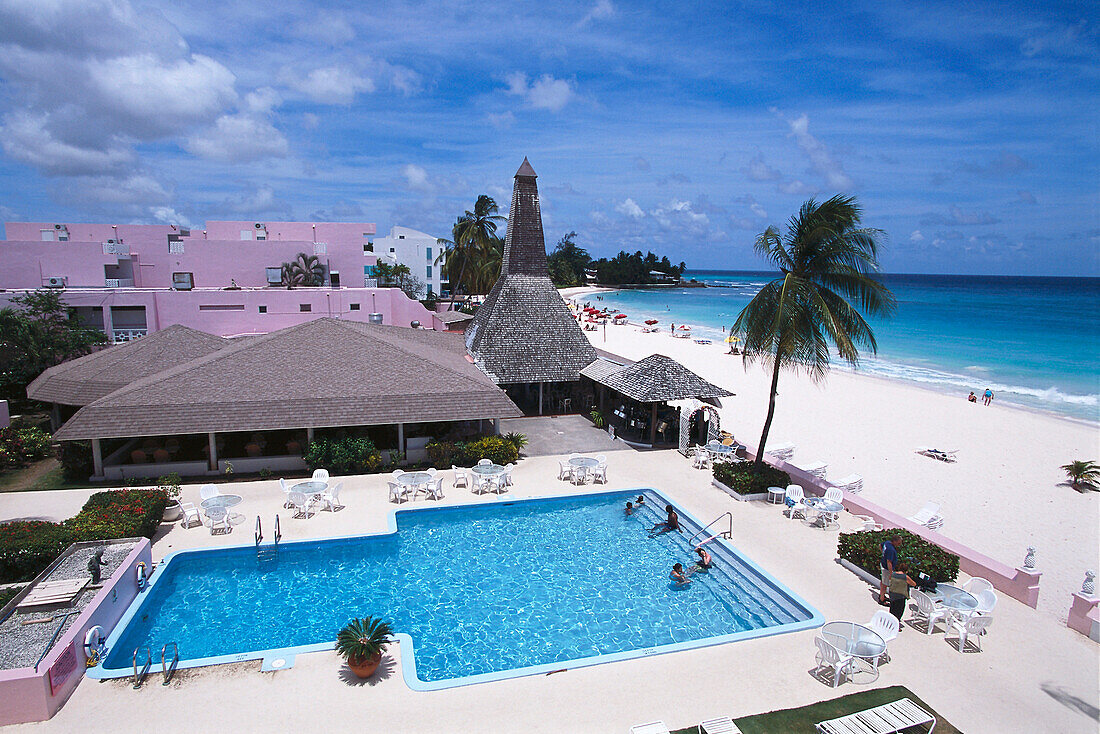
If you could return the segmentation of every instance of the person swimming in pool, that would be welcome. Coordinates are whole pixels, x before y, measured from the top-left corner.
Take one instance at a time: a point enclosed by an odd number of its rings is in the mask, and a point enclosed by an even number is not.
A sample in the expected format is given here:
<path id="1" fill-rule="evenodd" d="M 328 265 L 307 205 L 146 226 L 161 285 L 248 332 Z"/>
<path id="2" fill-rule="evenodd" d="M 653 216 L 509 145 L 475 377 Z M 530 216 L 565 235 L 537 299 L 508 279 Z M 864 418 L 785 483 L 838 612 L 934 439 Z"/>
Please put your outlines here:
<path id="1" fill-rule="evenodd" d="M 685 574 L 681 563 L 675 563 L 670 574 L 670 578 L 677 583 L 678 586 L 684 586 L 690 583 L 691 579 Z"/>
<path id="2" fill-rule="evenodd" d="M 695 548 L 695 551 L 699 558 L 695 563 L 693 570 L 698 571 L 708 571 L 713 565 L 713 561 L 710 555 L 702 546 Z"/>
<path id="3" fill-rule="evenodd" d="M 650 538 L 672 531 L 680 532 L 680 528 L 678 516 L 672 505 L 667 505 L 666 510 L 667 514 L 666 521 L 658 524 L 650 528 Z"/>
<path id="4" fill-rule="evenodd" d="M 635 508 L 632 502 L 628 501 L 625 508 L 625 515 L 629 516 L 633 514 Z"/>
<path id="5" fill-rule="evenodd" d="M 636 505 L 640 507 L 644 505 L 645 501 L 644 496 L 641 495 L 640 494 L 636 500 Z"/>

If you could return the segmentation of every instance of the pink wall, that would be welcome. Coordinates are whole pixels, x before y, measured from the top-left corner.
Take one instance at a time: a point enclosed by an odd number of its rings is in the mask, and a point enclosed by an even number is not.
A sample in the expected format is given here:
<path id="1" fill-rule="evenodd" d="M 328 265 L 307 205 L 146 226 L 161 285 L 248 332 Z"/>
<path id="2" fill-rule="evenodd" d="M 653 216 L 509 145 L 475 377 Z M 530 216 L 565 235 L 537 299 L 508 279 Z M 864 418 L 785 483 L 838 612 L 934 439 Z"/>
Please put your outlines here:
<path id="1" fill-rule="evenodd" d="M 104 584 L 95 597 L 57 642 L 38 667 L 0 671 L 0 725 L 48 720 L 60 709 L 84 676 L 86 658 L 83 649 L 84 636 L 91 627 L 99 625 L 107 636 L 138 593 L 135 581 L 137 563 L 144 562 L 147 568 L 152 568 L 150 540 L 140 537 L 137 545 L 120 566 Z M 63 655 L 75 656 L 75 667 L 63 681 L 58 681 L 62 669 L 67 667 L 64 661 L 58 662 Z M 51 692 L 51 669 L 53 670 L 56 684 Z"/>
<path id="2" fill-rule="evenodd" d="M 851 513 L 869 516 L 886 528 L 902 528 L 960 557 L 960 570 L 970 575 L 985 578 L 998 590 L 1032 607 L 1037 607 L 1041 572 L 1020 568 L 1014 568 L 978 552 L 950 538 L 911 521 L 856 494 L 844 491 L 843 507 Z M 832 484 L 806 472 L 793 465 L 766 455 L 766 462 L 789 474 L 793 483 L 802 486 L 807 495 L 821 496 Z M 755 447 L 747 446 L 745 450 L 746 457 L 755 458 Z"/>

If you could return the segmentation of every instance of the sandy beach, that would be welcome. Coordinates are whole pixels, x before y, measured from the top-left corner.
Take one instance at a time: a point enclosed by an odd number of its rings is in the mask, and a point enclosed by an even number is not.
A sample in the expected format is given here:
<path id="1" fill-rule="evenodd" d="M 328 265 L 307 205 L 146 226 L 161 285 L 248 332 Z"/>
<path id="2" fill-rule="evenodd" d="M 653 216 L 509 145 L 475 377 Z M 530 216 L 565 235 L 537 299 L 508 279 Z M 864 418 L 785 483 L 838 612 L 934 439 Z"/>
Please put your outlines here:
<path id="1" fill-rule="evenodd" d="M 1100 428 L 1000 404 L 988 406 L 898 382 L 833 369 L 824 383 L 816 384 L 803 374 L 783 373 L 769 443 L 791 442 L 797 446 L 793 462 L 827 461 L 829 479 L 859 473 L 864 477 L 866 498 L 907 516 L 929 501 L 939 502 L 945 522 L 941 532 L 1007 564 L 1021 566 L 1028 546 L 1035 546 L 1042 576 L 1039 609 L 1064 620 L 1074 592 L 1080 590 L 1085 571 L 1100 566 L 1100 493 L 1079 493 L 1069 487 L 1059 466 L 1075 459 L 1095 459 L 1100 452 Z M 745 366 L 740 357 L 727 354 L 728 344 L 703 345 L 670 337 L 669 332 L 642 333 L 637 325 L 629 324 L 586 332 L 596 347 L 636 360 L 657 352 L 678 360 L 705 378 L 737 394 L 722 401 L 722 426 L 747 443 L 758 444 L 767 409 L 769 376 L 760 365 Z M 958 463 L 946 464 L 914 453 L 922 445 L 958 451 Z M 584 297 L 584 289 L 566 289 L 564 297 Z"/>

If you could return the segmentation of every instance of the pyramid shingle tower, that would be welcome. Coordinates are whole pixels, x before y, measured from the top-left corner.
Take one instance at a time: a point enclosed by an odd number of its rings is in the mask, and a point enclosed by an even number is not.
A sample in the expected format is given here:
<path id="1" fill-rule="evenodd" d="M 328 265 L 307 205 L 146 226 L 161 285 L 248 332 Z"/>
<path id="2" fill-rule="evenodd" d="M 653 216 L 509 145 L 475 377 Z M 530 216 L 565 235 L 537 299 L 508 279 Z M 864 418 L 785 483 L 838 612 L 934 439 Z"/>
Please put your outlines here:
<path id="1" fill-rule="evenodd" d="M 577 381 L 582 369 L 596 359 L 596 353 L 552 283 L 549 276 L 535 172 L 526 157 L 516 174 L 500 277 L 466 331 L 466 346 L 475 363 L 498 384 Z"/>

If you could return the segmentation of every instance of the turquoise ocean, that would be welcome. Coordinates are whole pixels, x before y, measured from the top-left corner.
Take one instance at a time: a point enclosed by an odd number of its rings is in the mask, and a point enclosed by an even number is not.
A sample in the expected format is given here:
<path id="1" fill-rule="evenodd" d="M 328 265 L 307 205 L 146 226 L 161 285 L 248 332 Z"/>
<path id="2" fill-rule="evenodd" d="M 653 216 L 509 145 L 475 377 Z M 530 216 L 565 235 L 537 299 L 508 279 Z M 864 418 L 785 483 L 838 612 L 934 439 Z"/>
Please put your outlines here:
<path id="1" fill-rule="evenodd" d="M 883 275 L 882 280 L 896 295 L 899 308 L 892 319 L 872 321 L 878 343 L 878 356 L 862 360 L 859 372 L 905 381 L 965 398 L 971 389 L 980 396 L 989 387 L 997 400 L 1089 422 L 1100 422 L 1100 278 L 1012 277 L 944 275 Z M 594 304 L 611 305 L 628 314 L 632 322 L 656 317 L 666 329 L 670 322 L 692 325 L 694 337 L 723 338 L 742 308 L 775 273 L 696 270 L 684 275 L 712 287 L 615 291 L 585 298 Z"/>

